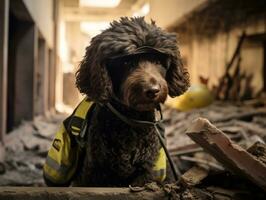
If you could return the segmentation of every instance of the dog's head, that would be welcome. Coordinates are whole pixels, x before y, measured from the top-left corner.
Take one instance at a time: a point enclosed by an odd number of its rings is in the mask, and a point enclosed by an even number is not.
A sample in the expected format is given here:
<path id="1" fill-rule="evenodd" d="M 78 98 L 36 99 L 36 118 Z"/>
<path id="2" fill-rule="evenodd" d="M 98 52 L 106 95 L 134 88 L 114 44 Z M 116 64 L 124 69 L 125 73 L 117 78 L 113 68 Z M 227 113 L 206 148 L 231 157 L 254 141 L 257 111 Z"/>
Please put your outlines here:
<path id="1" fill-rule="evenodd" d="M 168 33 L 156 26 L 154 22 L 150 24 L 146 23 L 142 17 L 140 18 L 121 18 L 120 22 L 116 21 L 111 23 L 111 27 L 92 39 L 91 44 L 86 49 L 86 53 L 80 64 L 80 68 L 77 72 L 77 79 L 76 83 L 81 93 L 85 94 L 93 101 L 102 103 L 106 103 L 114 96 L 118 97 L 120 101 L 128 106 L 140 111 L 152 110 L 160 103 L 164 102 L 168 94 L 172 97 L 178 96 L 187 90 L 189 83 L 189 76 L 187 71 L 182 64 L 178 48 L 175 34 Z"/>

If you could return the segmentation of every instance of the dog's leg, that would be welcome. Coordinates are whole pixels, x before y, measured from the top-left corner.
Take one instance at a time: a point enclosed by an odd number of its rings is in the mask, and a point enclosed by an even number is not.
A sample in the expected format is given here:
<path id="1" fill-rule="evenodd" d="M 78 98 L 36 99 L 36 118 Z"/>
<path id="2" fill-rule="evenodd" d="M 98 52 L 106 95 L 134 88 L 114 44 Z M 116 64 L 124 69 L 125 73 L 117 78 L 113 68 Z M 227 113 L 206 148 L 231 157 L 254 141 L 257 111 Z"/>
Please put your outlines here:
<path id="1" fill-rule="evenodd" d="M 152 165 L 148 164 L 144 166 L 142 166 L 142 167 L 136 174 L 136 175 L 131 184 L 133 186 L 143 186 L 148 183 L 154 182 L 154 176 L 152 170 Z"/>
<path id="2" fill-rule="evenodd" d="M 148 175 L 147 173 L 142 175 L 141 175 L 135 178 L 132 183 L 131 185 L 134 186 L 143 186 L 148 183 L 155 182 L 153 181 L 153 177 L 152 175 Z"/>
<path id="3" fill-rule="evenodd" d="M 165 184 L 172 183 L 176 182 L 174 176 L 173 172 L 167 159 L 166 172 L 166 177 L 164 181 L 162 182 Z"/>

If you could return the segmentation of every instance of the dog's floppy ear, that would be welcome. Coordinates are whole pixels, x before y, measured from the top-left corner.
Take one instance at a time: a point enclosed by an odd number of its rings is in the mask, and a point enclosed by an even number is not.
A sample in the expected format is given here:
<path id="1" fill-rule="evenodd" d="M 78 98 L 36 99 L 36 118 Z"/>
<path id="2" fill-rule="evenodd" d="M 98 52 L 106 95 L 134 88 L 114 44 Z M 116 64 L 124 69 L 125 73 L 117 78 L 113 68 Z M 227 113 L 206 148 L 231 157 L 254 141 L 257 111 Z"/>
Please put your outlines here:
<path id="1" fill-rule="evenodd" d="M 175 54 L 175 56 L 171 56 L 171 60 L 169 68 L 166 75 L 166 80 L 168 84 L 169 94 L 171 97 L 175 97 L 180 95 L 184 93 L 188 88 L 190 86 L 189 75 L 188 71 L 187 70 L 183 65 L 180 55 L 180 53 L 177 48 L 177 50 Z"/>
<path id="2" fill-rule="evenodd" d="M 90 100 L 97 102 L 104 103 L 108 101 L 112 93 L 112 84 L 105 65 L 104 61 L 102 59 L 101 52 L 98 48 L 99 45 L 95 44 L 92 40 L 92 42 L 90 46 L 86 48 L 86 53 L 83 59 L 80 64 L 79 68 L 76 74 L 76 84 L 81 93 L 86 94 Z"/>

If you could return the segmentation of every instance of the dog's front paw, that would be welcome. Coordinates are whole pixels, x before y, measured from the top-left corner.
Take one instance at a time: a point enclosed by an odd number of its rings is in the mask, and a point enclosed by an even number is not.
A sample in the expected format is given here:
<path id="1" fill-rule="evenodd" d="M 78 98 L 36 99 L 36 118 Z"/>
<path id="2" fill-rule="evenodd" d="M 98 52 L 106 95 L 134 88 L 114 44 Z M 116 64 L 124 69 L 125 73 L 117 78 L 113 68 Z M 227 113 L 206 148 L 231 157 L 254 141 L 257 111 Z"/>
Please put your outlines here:
<path id="1" fill-rule="evenodd" d="M 131 184 L 131 186 L 138 186 L 140 187 L 145 185 L 145 184 L 153 182 L 152 176 L 150 175 L 142 175 L 137 177 L 136 177 Z"/>
<path id="2" fill-rule="evenodd" d="M 137 186 L 133 186 L 129 185 L 130 191 L 135 192 L 140 192 L 146 190 L 152 191 L 154 192 L 160 190 L 160 189 L 159 185 L 155 182 L 149 182 L 151 183 L 146 183 L 145 185 L 141 187 Z"/>

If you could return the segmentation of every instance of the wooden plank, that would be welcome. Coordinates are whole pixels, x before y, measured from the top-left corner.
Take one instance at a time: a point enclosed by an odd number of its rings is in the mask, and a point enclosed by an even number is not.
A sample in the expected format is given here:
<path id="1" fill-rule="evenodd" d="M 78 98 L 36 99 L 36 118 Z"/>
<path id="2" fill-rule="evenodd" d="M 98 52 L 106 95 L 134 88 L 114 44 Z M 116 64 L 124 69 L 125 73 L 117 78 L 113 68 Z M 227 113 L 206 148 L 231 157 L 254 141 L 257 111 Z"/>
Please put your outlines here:
<path id="1" fill-rule="evenodd" d="M 222 98 L 223 100 L 228 99 L 228 95 L 229 91 L 232 86 L 232 81 L 233 81 L 235 77 L 231 75 L 230 74 L 230 69 L 232 68 L 233 64 L 237 57 L 239 57 L 240 51 L 245 38 L 246 38 L 246 34 L 244 31 L 238 41 L 236 48 L 232 56 L 232 57 L 227 65 L 225 70 L 225 74 L 223 75 L 219 81 L 216 92 L 215 91 L 215 96 L 220 99 Z M 225 91 L 222 90 L 224 89 Z M 239 61 L 240 63 L 240 60 Z M 239 70 L 238 71 L 239 73 Z M 236 74 L 235 75 L 236 77 Z"/>
<path id="2" fill-rule="evenodd" d="M 93 188 L 71 187 L 65 187 L 67 188 L 62 187 L 58 188 L 54 187 L 0 187 L 0 199 L 33 200 L 46 200 L 50 199 L 50 200 L 54 199 L 59 200 L 100 200 L 131 200 L 135 199 L 142 200 L 166 200 L 170 198 L 161 190 L 155 192 L 151 191 L 131 192 L 129 188 Z"/>
<path id="3" fill-rule="evenodd" d="M 193 122 L 191 127 L 187 130 L 187 135 L 215 158 L 228 169 L 235 173 L 245 177 L 249 179 L 266 191 L 266 165 L 265 165 L 255 157 L 238 145 L 234 143 L 220 130 L 210 123 L 207 119 L 199 118 Z"/>

